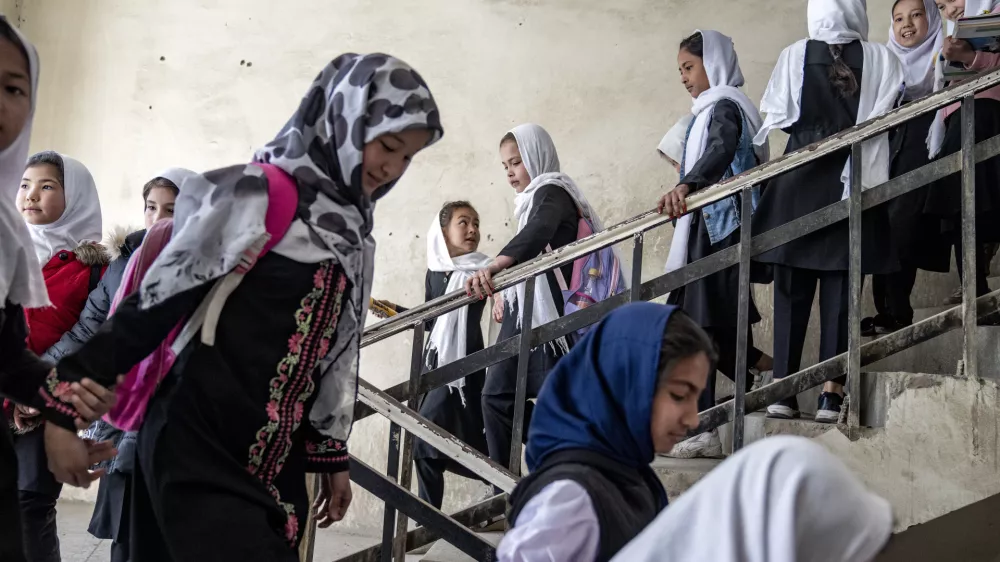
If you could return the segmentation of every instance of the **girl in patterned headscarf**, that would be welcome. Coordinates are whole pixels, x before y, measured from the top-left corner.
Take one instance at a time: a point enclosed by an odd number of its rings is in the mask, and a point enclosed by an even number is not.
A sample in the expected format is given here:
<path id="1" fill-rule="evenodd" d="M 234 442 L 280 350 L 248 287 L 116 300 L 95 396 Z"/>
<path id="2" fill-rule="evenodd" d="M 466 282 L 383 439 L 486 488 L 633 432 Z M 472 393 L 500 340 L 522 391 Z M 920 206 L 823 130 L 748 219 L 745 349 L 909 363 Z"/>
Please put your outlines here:
<path id="1" fill-rule="evenodd" d="M 322 528 L 343 517 L 350 501 L 347 444 L 356 393 L 360 337 L 369 300 L 375 245 L 372 236 L 374 202 L 394 187 L 415 154 L 442 136 L 437 108 L 428 87 L 412 67 L 388 55 L 347 55 L 335 59 L 315 78 L 298 109 L 274 140 L 258 151 L 253 162 L 212 171 L 185 181 L 176 203 L 173 235 L 145 276 L 139 291 L 121 301 L 115 314 L 81 350 L 62 359 L 57 367 L 60 381 L 87 377 L 106 382 L 144 359 L 202 301 L 232 290 L 215 320 L 210 306 L 200 336 L 185 346 L 149 404 L 139 436 L 132 520 L 132 552 L 162 560 L 298 560 L 296 550 L 307 516 L 306 471 L 323 474 L 317 505 Z M 278 178 L 295 183 L 298 210 L 287 232 L 251 267 L 235 290 L 224 282 L 248 265 L 240 261 L 267 241 L 270 228 L 269 183 Z"/>

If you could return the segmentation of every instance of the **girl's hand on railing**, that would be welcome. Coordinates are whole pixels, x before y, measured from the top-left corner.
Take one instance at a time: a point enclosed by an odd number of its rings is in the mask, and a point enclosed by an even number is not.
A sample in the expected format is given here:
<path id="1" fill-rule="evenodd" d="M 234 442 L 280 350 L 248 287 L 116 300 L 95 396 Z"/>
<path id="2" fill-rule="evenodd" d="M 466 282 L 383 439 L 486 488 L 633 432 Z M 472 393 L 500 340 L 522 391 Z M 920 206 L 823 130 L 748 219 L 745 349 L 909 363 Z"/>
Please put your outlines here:
<path id="1" fill-rule="evenodd" d="M 492 310 L 492 314 L 493 318 L 496 323 L 502 323 L 504 314 L 504 303 L 503 299 L 502 294 L 499 293 L 494 295 L 494 301 Z"/>
<path id="2" fill-rule="evenodd" d="M 465 289 L 468 296 L 474 296 L 480 300 L 482 300 L 489 296 L 493 296 L 496 291 L 493 282 L 493 276 L 499 273 L 514 264 L 514 259 L 510 257 L 501 255 L 496 258 L 489 266 L 478 271 L 465 282 Z"/>
<path id="3" fill-rule="evenodd" d="M 657 210 L 661 214 L 667 213 L 670 217 L 678 217 L 687 212 L 686 202 L 685 199 L 690 192 L 690 187 L 686 184 L 681 184 L 676 186 L 659 199 Z"/>

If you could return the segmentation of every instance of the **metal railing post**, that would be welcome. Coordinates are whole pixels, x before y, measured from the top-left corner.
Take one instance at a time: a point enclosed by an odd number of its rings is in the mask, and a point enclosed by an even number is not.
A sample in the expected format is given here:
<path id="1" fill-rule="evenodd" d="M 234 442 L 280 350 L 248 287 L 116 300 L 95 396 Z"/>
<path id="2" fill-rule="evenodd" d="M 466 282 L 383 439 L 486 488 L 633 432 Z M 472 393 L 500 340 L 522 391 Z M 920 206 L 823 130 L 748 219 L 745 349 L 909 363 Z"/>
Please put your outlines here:
<path id="1" fill-rule="evenodd" d="M 392 554 L 394 537 L 394 525 L 396 517 L 396 509 L 388 502 L 384 502 L 384 509 L 381 557 L 380 562 L 393 562 Z M 401 427 L 392 422 L 389 432 L 389 445 L 386 472 L 386 477 L 395 483 L 398 476 L 399 462 Z"/>
<path id="2" fill-rule="evenodd" d="M 418 394 L 417 390 L 423 369 L 424 324 L 419 324 L 414 327 L 412 347 L 408 406 L 414 410 L 418 410 Z M 402 459 L 398 484 L 405 489 L 410 489 L 412 476 L 413 435 L 408 431 L 404 435 L 402 449 Z M 405 562 L 406 552 L 406 540 L 408 521 L 406 514 L 401 511 L 397 515 L 396 535 L 393 547 L 394 562 Z"/>
<path id="3" fill-rule="evenodd" d="M 961 248 L 957 249 L 962 254 L 962 306 L 963 328 L 963 357 L 964 373 L 967 377 L 974 378 L 978 376 L 976 340 L 977 311 L 976 304 L 978 284 L 977 273 L 978 245 L 976 239 L 976 211 L 975 204 L 976 194 L 975 121 L 975 97 L 971 94 L 963 98 L 961 109 L 962 170 L 961 179 Z"/>
<path id="4" fill-rule="evenodd" d="M 510 472 L 516 476 L 521 476 L 521 462 L 522 440 L 524 432 L 524 420 L 527 396 L 527 380 L 528 370 L 531 353 L 531 342 L 533 314 L 533 304 L 535 296 L 536 278 L 532 277 L 525 281 L 525 286 L 523 308 L 523 315 L 520 319 L 522 324 L 518 360 L 511 447 L 509 466 Z"/>
<path id="5" fill-rule="evenodd" d="M 739 249 L 738 306 L 736 363 L 734 377 L 734 412 L 732 453 L 734 454 L 743 447 L 745 435 L 745 401 L 747 370 L 747 357 L 749 333 L 750 273 L 751 243 L 752 191 L 748 189 L 741 192 L 741 225 Z M 710 376 L 718 376 L 713 371 Z"/>
<path id="6" fill-rule="evenodd" d="M 849 233 L 848 310 L 848 325 L 847 390 L 849 398 L 847 426 L 853 431 L 860 426 L 860 415 L 861 399 L 860 394 L 861 382 L 860 378 L 861 364 L 860 354 L 861 340 L 860 330 L 862 275 L 861 268 L 862 218 L 863 208 L 862 204 L 863 144 L 859 141 L 851 146 L 851 173 L 849 189 L 848 218 Z"/>
<path id="7" fill-rule="evenodd" d="M 641 280 L 643 256 L 644 233 L 640 232 L 633 235 L 633 255 L 630 285 L 630 302 L 637 302 L 641 300 Z"/>

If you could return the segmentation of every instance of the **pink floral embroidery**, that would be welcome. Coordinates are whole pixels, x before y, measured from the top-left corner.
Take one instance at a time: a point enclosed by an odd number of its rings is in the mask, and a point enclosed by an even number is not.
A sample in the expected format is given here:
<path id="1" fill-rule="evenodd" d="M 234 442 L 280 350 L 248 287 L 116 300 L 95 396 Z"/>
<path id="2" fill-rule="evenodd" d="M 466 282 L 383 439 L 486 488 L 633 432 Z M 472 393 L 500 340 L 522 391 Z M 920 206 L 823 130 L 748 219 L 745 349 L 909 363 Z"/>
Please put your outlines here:
<path id="1" fill-rule="evenodd" d="M 285 538 L 289 543 L 294 544 L 298 534 L 298 517 L 293 513 L 287 515 L 287 518 L 285 526 Z"/>
<path id="2" fill-rule="evenodd" d="M 62 399 L 64 397 L 71 391 L 71 383 L 64 381 L 59 381 L 55 386 L 52 393 L 54 397 Z"/>
<path id="3" fill-rule="evenodd" d="M 301 352 L 301 345 L 306 335 L 301 332 L 297 332 L 291 336 L 288 342 L 289 349 L 291 353 L 297 354 Z"/>
<path id="4" fill-rule="evenodd" d="M 247 471 L 259 478 L 274 498 L 286 511 L 285 535 L 290 545 L 295 546 L 299 528 L 299 521 L 293 505 L 281 501 L 281 494 L 273 482 L 280 472 L 292 448 L 292 436 L 303 420 L 305 405 L 317 387 L 313 377 L 316 365 L 328 352 L 340 313 L 347 278 L 340 269 L 329 262 L 323 262 L 314 276 L 314 288 L 300 301 L 300 308 L 295 312 L 296 330 L 288 339 L 288 353 L 276 366 L 276 376 L 269 382 L 269 400 L 266 405 L 267 423 L 257 432 L 255 441 L 250 447 Z M 327 287 L 336 287 L 328 292 Z"/>

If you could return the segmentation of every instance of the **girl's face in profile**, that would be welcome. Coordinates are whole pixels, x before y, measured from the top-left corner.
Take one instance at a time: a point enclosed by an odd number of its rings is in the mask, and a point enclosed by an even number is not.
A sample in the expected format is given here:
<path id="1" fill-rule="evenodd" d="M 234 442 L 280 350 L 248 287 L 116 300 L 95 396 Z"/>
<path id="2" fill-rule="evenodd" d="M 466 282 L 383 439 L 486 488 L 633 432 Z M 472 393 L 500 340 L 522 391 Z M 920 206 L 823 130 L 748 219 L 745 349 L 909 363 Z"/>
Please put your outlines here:
<path id="1" fill-rule="evenodd" d="M 677 60 L 681 79 L 683 85 L 693 98 L 697 98 L 702 93 L 710 88 L 710 83 L 703 63 L 703 59 L 691 53 L 685 49 L 680 49 Z"/>
<path id="2" fill-rule="evenodd" d="M 500 154 L 503 166 L 507 176 L 508 183 L 514 188 L 517 193 L 520 193 L 530 185 L 531 179 L 521 157 L 517 143 L 512 141 L 506 141 L 500 147 Z"/>
<path id="3" fill-rule="evenodd" d="M 653 399 L 651 421 L 651 433 L 656 453 L 666 454 L 679 442 L 687 439 L 688 432 L 697 428 L 699 424 L 698 413 L 698 398 L 706 385 L 710 367 L 709 360 L 705 353 L 700 353 L 677 361 L 672 364 L 666 382 L 660 384 Z"/>
<path id="4" fill-rule="evenodd" d="M 386 133 L 365 144 L 363 150 L 362 177 L 362 189 L 367 198 L 372 198 L 378 189 L 399 179 L 406 170 L 415 154 L 424 148 L 430 140 L 432 132 L 428 129 L 410 129 L 399 133 Z"/>
<path id="5" fill-rule="evenodd" d="M 0 39 L 0 150 L 5 150 L 13 144 L 20 134 L 28 119 L 31 109 L 31 83 L 28 62 L 17 45 L 6 39 Z"/>

